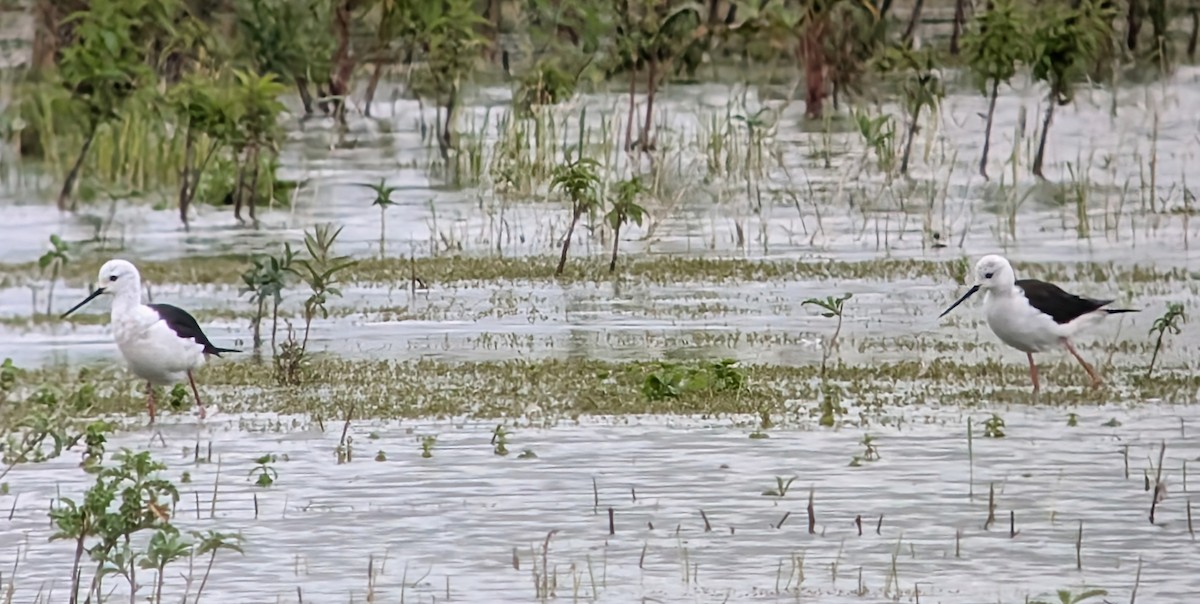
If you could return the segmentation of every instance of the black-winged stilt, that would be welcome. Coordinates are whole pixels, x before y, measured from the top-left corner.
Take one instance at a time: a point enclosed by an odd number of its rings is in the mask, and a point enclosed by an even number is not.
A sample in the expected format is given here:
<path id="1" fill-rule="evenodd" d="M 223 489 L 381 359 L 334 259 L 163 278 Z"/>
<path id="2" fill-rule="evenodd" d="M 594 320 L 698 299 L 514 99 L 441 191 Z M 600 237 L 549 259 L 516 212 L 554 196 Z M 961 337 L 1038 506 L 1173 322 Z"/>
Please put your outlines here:
<path id="1" fill-rule="evenodd" d="M 107 262 L 100 268 L 96 287 L 87 298 L 63 314 L 63 318 L 101 295 L 112 295 L 111 322 L 114 338 L 122 355 L 133 373 L 147 382 L 147 399 L 151 424 L 155 419 L 154 385 L 172 385 L 182 381 L 185 375 L 191 385 L 201 420 L 206 416 L 192 372 L 205 362 L 207 355 L 219 356 L 223 353 L 241 351 L 215 347 L 203 332 L 195 318 L 183 309 L 167 304 L 141 304 L 141 275 L 132 263 L 118 258 Z"/>
<path id="2" fill-rule="evenodd" d="M 1070 339 L 1073 335 L 1112 314 L 1138 312 L 1134 309 L 1110 309 L 1105 307 L 1115 301 L 1086 298 L 1069 293 L 1054 284 L 1033 279 L 1016 279 L 1012 266 L 1004 257 L 997 255 L 986 255 L 977 262 L 975 269 L 976 282 L 968 291 L 938 317 L 943 317 L 972 295 L 981 290 L 985 292 L 985 310 L 987 322 L 992 331 L 1006 344 L 1026 353 L 1035 395 L 1040 389 L 1037 368 L 1033 358 L 1034 353 L 1047 351 L 1063 345 L 1083 367 L 1091 379 L 1093 387 L 1101 385 L 1102 381 L 1092 366 L 1085 361 L 1075 349 Z"/>

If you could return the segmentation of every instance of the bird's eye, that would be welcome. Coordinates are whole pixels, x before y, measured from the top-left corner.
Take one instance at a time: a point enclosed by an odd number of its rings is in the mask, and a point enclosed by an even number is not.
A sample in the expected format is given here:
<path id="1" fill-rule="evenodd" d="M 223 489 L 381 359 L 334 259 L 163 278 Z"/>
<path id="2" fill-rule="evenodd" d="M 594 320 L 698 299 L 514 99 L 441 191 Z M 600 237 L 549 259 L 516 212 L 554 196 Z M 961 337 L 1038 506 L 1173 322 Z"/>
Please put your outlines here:
<path id="1" fill-rule="evenodd" d="M 115 275 L 113 275 L 109 277 L 109 281 L 112 282 L 113 282 L 117 281 L 118 277 Z"/>
<path id="2" fill-rule="evenodd" d="M 984 275 L 985 279 L 990 279 L 993 277 L 993 273 L 991 272 L 989 272 Z"/>

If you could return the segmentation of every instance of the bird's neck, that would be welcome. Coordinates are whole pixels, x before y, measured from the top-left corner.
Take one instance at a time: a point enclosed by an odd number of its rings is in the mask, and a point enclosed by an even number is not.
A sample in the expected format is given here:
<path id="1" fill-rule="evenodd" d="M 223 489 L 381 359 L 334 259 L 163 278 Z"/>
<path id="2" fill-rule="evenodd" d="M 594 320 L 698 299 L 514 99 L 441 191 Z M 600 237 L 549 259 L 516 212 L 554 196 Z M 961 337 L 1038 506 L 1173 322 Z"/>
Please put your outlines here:
<path id="1" fill-rule="evenodd" d="M 115 314 L 127 312 L 141 305 L 140 290 L 126 290 L 115 296 L 112 305 L 112 312 Z"/>

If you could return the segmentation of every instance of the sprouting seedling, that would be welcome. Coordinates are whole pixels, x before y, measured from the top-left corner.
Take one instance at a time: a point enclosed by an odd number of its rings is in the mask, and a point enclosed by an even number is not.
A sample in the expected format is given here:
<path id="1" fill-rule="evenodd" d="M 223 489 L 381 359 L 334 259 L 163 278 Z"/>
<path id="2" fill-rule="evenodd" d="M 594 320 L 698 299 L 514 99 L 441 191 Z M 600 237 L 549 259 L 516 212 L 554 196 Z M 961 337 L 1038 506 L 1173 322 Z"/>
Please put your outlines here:
<path id="1" fill-rule="evenodd" d="M 144 556 L 137 564 L 142 569 L 156 571 L 156 576 L 152 601 L 157 604 L 161 604 L 165 577 L 165 567 L 169 564 L 185 557 L 192 551 L 193 544 L 182 538 L 177 529 L 169 525 L 158 529 L 150 539 Z"/>
<path id="2" fill-rule="evenodd" d="M 843 321 L 843 315 L 844 303 L 853 296 L 848 292 L 839 297 L 829 296 L 824 299 L 810 298 L 802 302 L 801 306 L 813 305 L 823 309 L 822 316 L 828 318 L 836 317 L 837 321 L 834 333 L 830 339 L 829 344 L 823 351 L 822 355 L 821 376 L 825 376 L 829 352 L 836 347 Z"/>
<path id="3" fill-rule="evenodd" d="M 342 297 L 338 274 L 356 262 L 345 257 L 333 256 L 332 251 L 335 242 L 342 229 L 331 224 L 319 224 L 314 226 L 312 232 L 305 232 L 304 241 L 309 258 L 293 260 L 288 269 L 309 286 L 311 294 L 304 302 L 304 313 L 305 327 L 303 341 L 297 346 L 290 346 L 291 351 L 285 358 L 277 357 L 276 361 L 284 376 L 289 376 L 289 381 L 295 383 L 298 368 L 304 360 L 312 322 L 319 313 L 322 318 L 328 318 L 327 301 L 332 297 Z"/>
<path id="4" fill-rule="evenodd" d="M 386 179 L 382 178 L 378 183 L 358 183 L 358 186 L 369 188 L 376 195 L 371 205 L 379 207 L 380 213 L 380 256 L 382 259 L 385 255 L 386 239 L 385 241 L 386 226 L 385 217 L 387 209 L 396 203 L 391 199 L 392 194 L 401 188 L 400 187 L 386 185 Z"/>
<path id="5" fill-rule="evenodd" d="M 54 287 L 61 270 L 69 261 L 69 245 L 55 234 L 49 237 L 51 248 L 38 259 L 39 268 L 44 272 L 48 269 L 50 270 L 50 279 L 46 310 L 47 315 L 51 315 Z"/>
<path id="6" fill-rule="evenodd" d="M 282 302 L 282 295 L 288 284 L 289 277 L 294 274 L 291 267 L 296 255 L 289 244 L 284 242 L 282 254 L 278 256 L 263 255 L 252 258 L 252 266 L 241 275 L 244 285 L 239 291 L 240 295 L 250 294 L 250 302 L 256 305 L 256 311 L 252 320 L 253 328 L 254 348 L 260 348 L 262 343 L 261 324 L 265 314 L 266 303 L 269 299 L 272 303 L 272 318 L 271 333 L 272 351 L 275 352 L 279 307 Z"/>
<path id="7" fill-rule="evenodd" d="M 863 445 L 863 455 L 855 455 L 849 464 L 853 467 L 858 467 L 865 461 L 875 461 L 880 459 L 880 450 L 875 444 L 875 438 L 864 432 L 863 439 L 858 443 Z"/>
<path id="8" fill-rule="evenodd" d="M 782 498 L 786 495 L 790 488 L 796 477 L 794 476 L 787 479 L 777 476 L 775 479 L 777 484 L 776 488 L 763 491 L 762 496 L 768 496 Z"/>
<path id="9" fill-rule="evenodd" d="M 895 126 L 892 116 L 888 114 L 872 116 L 864 110 L 853 109 L 852 114 L 860 135 L 864 140 L 866 148 L 874 152 L 878 167 L 885 173 L 891 173 L 895 163 L 895 148 L 894 144 L 895 132 Z"/>
<path id="10" fill-rule="evenodd" d="M 610 273 L 615 271 L 619 250 L 620 233 L 622 226 L 632 221 L 640 227 L 642 225 L 645 213 L 645 209 L 637 203 L 637 197 L 647 191 L 639 177 L 635 176 L 631 179 L 619 181 L 616 186 L 616 197 L 612 200 L 610 210 L 605 216 L 605 220 L 613 231 L 613 249 L 609 269 Z"/>
<path id="11" fill-rule="evenodd" d="M 208 554 L 209 558 L 205 572 L 202 578 L 193 601 L 198 602 L 205 586 L 214 564 L 217 553 L 222 550 L 233 551 L 244 555 L 241 545 L 243 538 L 240 534 L 227 534 L 209 530 L 204 533 L 197 531 L 192 531 L 192 535 L 197 541 L 194 555 L 201 556 Z"/>
<path id="12" fill-rule="evenodd" d="M 509 452 L 507 448 L 507 437 L 508 433 L 504 428 L 503 424 L 499 424 L 495 429 L 490 443 L 493 445 L 495 455 L 504 456 L 508 455 Z"/>
<path id="13" fill-rule="evenodd" d="M 278 474 L 271 465 L 276 462 L 277 458 L 272 454 L 265 454 L 255 460 L 256 466 L 248 472 L 248 476 L 258 475 L 254 485 L 264 488 L 269 487 L 278 479 Z"/>
<path id="14" fill-rule="evenodd" d="M 561 255 L 555 274 L 560 276 L 564 269 L 574 230 L 583 214 L 593 211 L 598 207 L 600 183 L 598 172 L 600 165 L 594 159 L 583 157 L 569 164 L 555 167 L 550 188 L 562 191 L 571 202 L 572 208 L 571 220 L 563 240 Z"/>
<path id="15" fill-rule="evenodd" d="M 1151 376 L 1165 336 L 1169 333 L 1173 335 L 1181 334 L 1181 323 L 1186 322 L 1186 315 L 1182 304 L 1173 302 L 1168 304 L 1167 309 L 1163 315 L 1156 319 L 1148 333 L 1156 336 L 1154 349 L 1146 374 L 1146 379 Z"/>
<path id="16" fill-rule="evenodd" d="M 422 437 L 421 442 L 421 456 L 424 458 L 431 458 L 433 454 L 432 453 L 433 448 L 436 444 L 437 438 L 435 435 L 427 435 Z"/>
<path id="17" fill-rule="evenodd" d="M 1003 438 L 1005 435 L 1005 421 L 997 414 L 993 413 L 991 417 L 985 421 L 984 428 L 984 436 L 988 438 Z"/>
<path id="18" fill-rule="evenodd" d="M 770 408 L 764 405 L 758 409 L 759 419 L 759 424 L 753 432 L 748 437 L 752 439 L 765 439 L 770 437 L 765 431 L 770 429 L 774 424 L 771 418 Z"/>
<path id="19" fill-rule="evenodd" d="M 1087 600 L 1097 597 L 1105 596 L 1109 593 L 1103 589 L 1094 589 L 1082 591 L 1076 595 L 1069 590 L 1065 589 L 1061 589 L 1056 592 L 1058 604 L 1079 604 Z M 1051 601 L 1038 599 L 1030 602 L 1030 604 L 1053 604 Z"/>

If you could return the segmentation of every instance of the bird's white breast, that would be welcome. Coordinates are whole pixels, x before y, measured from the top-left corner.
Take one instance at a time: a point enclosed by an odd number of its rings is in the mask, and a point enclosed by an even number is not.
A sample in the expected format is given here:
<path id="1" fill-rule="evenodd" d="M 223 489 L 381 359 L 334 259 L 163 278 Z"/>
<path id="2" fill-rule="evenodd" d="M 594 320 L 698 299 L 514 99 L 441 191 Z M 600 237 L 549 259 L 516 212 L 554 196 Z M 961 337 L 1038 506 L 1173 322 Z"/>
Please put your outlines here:
<path id="1" fill-rule="evenodd" d="M 1055 348 L 1061 344 L 1061 340 L 1065 335 L 1063 328 L 1050 317 L 1030 305 L 1024 295 L 1018 290 L 1009 295 L 996 296 L 989 292 L 985 304 L 988 325 L 1001 341 L 1010 346 L 1027 353 L 1042 352 Z"/>
<path id="2" fill-rule="evenodd" d="M 142 305 L 129 308 L 113 308 L 111 323 L 115 340 L 131 371 L 143 379 L 162 385 L 172 384 L 182 380 L 186 371 L 202 365 L 204 361 L 203 346 L 190 339 L 181 339 L 152 308 Z"/>

